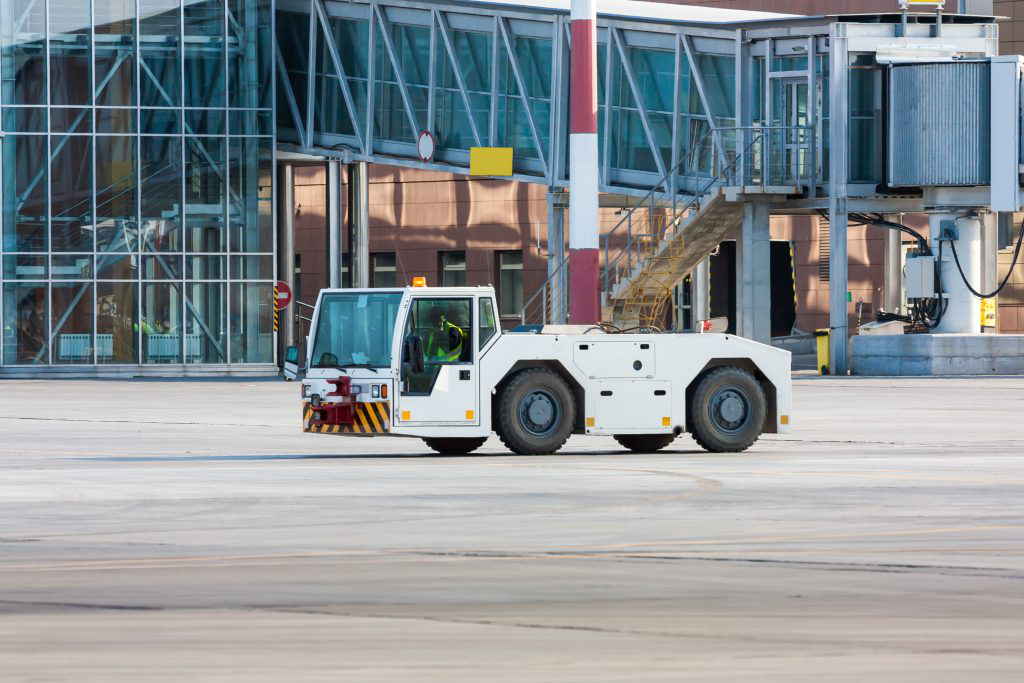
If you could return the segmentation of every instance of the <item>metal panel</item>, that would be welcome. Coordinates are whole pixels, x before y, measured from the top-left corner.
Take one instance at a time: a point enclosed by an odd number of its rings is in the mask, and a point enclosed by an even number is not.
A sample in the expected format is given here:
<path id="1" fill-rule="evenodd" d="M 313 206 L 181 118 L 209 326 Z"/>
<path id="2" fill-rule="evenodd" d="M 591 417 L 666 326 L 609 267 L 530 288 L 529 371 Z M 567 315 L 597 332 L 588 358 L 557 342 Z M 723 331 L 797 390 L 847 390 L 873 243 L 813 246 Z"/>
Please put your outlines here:
<path id="1" fill-rule="evenodd" d="M 890 184 L 897 186 L 962 186 L 987 185 L 990 179 L 990 67 L 986 62 L 943 63 L 895 65 L 891 69 L 889 95 L 889 139 L 888 162 Z"/>

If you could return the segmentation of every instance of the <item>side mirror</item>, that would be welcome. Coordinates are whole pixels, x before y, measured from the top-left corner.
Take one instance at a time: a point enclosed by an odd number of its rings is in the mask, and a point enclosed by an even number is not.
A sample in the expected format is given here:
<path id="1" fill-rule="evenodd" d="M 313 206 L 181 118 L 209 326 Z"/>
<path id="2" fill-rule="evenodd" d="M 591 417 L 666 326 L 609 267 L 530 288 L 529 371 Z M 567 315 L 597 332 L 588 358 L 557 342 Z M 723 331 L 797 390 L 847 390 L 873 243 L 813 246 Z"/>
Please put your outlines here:
<path id="1" fill-rule="evenodd" d="M 283 367 L 283 376 L 286 381 L 292 381 L 296 379 L 298 375 L 299 350 L 297 346 L 290 346 L 286 349 Z"/>
<path id="2" fill-rule="evenodd" d="M 424 372 L 425 368 L 425 353 L 422 338 L 416 335 L 411 335 L 406 338 L 404 346 L 403 359 L 408 365 L 411 374 L 419 374 Z"/>
<path id="3" fill-rule="evenodd" d="M 700 333 L 725 333 L 728 328 L 728 319 L 725 317 L 717 317 L 709 319 L 697 321 L 695 325 L 695 332 Z"/>

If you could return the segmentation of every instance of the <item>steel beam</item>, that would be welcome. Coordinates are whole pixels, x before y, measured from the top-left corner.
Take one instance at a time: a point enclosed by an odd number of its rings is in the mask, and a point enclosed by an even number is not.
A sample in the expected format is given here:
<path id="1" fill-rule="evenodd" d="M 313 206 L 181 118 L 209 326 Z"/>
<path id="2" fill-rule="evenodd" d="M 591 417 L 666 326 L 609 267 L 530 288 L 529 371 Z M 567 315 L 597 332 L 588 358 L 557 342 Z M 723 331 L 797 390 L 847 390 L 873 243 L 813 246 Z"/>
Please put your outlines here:
<path id="1" fill-rule="evenodd" d="M 667 174 L 659 149 L 656 144 L 645 105 L 634 76 L 631 64 L 626 53 L 625 47 L 618 30 L 610 27 L 611 40 L 615 45 L 620 58 L 621 65 L 625 74 L 638 111 L 648 144 L 660 176 L 664 178 Z"/>
<path id="2" fill-rule="evenodd" d="M 338 80 L 354 131 L 361 149 L 364 153 L 368 153 L 360 127 L 355 102 L 348 81 L 347 74 L 340 58 L 328 20 L 326 13 L 323 7 L 322 0 L 313 0 L 323 33 L 325 42 Z"/>
<path id="3" fill-rule="evenodd" d="M 831 339 L 830 348 L 830 372 L 835 375 L 845 376 L 848 371 L 848 249 L 847 238 L 848 216 L 847 210 L 848 154 L 848 59 L 846 25 L 841 23 L 833 23 L 830 32 L 830 120 L 829 125 L 830 149 L 829 202 L 830 241 L 830 276 L 829 311 Z"/>
<path id="4" fill-rule="evenodd" d="M 549 177 L 549 167 L 544 147 L 541 143 L 529 98 L 518 62 L 514 52 L 504 18 L 498 14 L 496 18 L 498 27 L 500 31 L 519 94 L 536 149 L 544 170 L 544 175 Z"/>
<path id="5" fill-rule="evenodd" d="M 695 84 L 711 130 L 717 131 L 718 125 L 707 95 L 704 80 L 692 46 L 690 37 L 685 34 L 680 34 L 679 38 L 683 45 L 688 59 Z M 727 161 L 720 137 L 717 133 L 713 132 L 711 137 L 723 169 L 727 166 Z M 738 88 L 740 79 L 736 78 Z"/>
<path id="6" fill-rule="evenodd" d="M 309 22 L 307 68 L 307 103 L 305 127 L 307 134 L 307 147 L 311 147 L 315 135 L 314 122 L 316 83 L 316 76 L 317 20 L 317 15 L 315 8 L 317 0 L 309 0 L 309 9 L 310 15 Z"/>
<path id="7" fill-rule="evenodd" d="M 393 71 L 414 140 L 422 129 L 418 124 L 408 91 L 408 87 L 397 58 L 397 54 L 389 31 L 390 25 L 385 18 L 378 3 L 371 2 L 373 16 L 371 20 L 371 31 L 373 27 L 373 21 L 375 17 Z"/>
<path id="8" fill-rule="evenodd" d="M 446 19 L 443 13 L 435 9 L 433 14 L 445 47 L 467 117 L 474 140 L 477 146 L 482 146 L 482 140 L 473 114 L 473 110 L 461 68 L 454 49 Z"/>
<path id="9" fill-rule="evenodd" d="M 341 163 L 337 160 L 328 160 L 327 166 L 327 267 L 329 288 L 339 288 L 343 286 L 342 277 L 342 256 L 343 246 L 342 221 L 343 203 L 341 193 L 342 186 L 341 173 Z"/>
<path id="10" fill-rule="evenodd" d="M 309 146 L 309 140 L 307 139 L 305 126 L 301 119 L 293 89 L 288 74 L 288 73 L 275 36 L 274 45 L 275 60 L 290 112 L 302 146 L 308 148 Z"/>
<path id="11" fill-rule="evenodd" d="M 295 214 L 294 169 L 293 164 L 282 164 L 278 174 L 281 196 L 279 221 L 279 250 L 278 279 L 285 282 L 295 293 L 295 249 L 294 220 Z M 295 344 L 295 327 L 292 322 L 290 313 L 282 312 L 278 334 L 278 341 L 281 348 L 278 357 L 285 358 L 284 349 Z M 285 310 L 295 310 L 296 306 Z"/>

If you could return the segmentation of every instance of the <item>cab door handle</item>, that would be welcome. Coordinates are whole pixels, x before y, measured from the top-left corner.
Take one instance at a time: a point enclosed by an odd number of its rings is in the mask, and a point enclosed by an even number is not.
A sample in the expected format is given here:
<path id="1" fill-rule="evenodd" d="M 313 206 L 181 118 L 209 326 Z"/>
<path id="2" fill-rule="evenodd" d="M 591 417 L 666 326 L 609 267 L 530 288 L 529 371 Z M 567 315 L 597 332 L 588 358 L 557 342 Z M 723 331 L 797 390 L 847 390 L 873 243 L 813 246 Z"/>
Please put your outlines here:
<path id="1" fill-rule="evenodd" d="M 470 370 L 459 370 L 459 379 L 465 381 L 470 380 L 471 378 Z"/>

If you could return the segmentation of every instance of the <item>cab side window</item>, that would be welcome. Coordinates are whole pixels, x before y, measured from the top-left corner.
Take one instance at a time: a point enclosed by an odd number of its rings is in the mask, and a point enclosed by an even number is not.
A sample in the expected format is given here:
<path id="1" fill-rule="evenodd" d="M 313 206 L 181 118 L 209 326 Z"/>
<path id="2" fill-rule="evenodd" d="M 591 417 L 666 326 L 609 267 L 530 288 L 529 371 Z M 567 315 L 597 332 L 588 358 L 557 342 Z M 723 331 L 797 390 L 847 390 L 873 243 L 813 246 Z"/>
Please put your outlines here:
<path id="1" fill-rule="evenodd" d="M 495 319 L 492 298 L 481 298 L 479 301 L 479 324 L 480 328 L 479 337 L 479 348 L 483 348 L 486 344 L 497 332 L 497 325 Z"/>
<path id="2" fill-rule="evenodd" d="M 421 339 L 425 355 L 424 372 L 414 374 L 404 365 L 402 377 L 406 385 L 405 391 L 413 393 L 429 393 L 442 366 L 446 365 L 472 362 L 474 350 L 473 341 L 472 298 L 417 298 L 412 300 L 404 337 L 417 336 Z"/>

